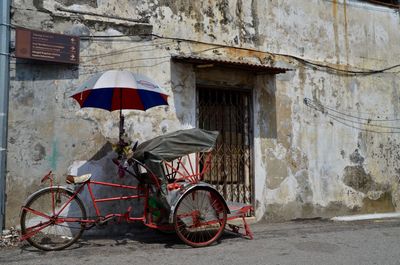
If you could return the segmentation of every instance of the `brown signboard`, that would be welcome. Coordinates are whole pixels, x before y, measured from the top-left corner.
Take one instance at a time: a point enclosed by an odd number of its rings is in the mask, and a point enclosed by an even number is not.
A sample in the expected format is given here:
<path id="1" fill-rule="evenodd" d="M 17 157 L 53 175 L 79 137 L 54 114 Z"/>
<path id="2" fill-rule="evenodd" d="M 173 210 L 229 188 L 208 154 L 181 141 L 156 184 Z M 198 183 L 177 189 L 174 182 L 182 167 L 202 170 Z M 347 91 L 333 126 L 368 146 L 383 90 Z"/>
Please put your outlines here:
<path id="1" fill-rule="evenodd" d="M 21 28 L 16 28 L 16 48 L 15 57 L 20 58 L 31 59 L 47 61 L 74 64 L 79 64 L 79 48 L 80 40 L 78 36 L 72 36 L 39 31 L 32 30 Z"/>

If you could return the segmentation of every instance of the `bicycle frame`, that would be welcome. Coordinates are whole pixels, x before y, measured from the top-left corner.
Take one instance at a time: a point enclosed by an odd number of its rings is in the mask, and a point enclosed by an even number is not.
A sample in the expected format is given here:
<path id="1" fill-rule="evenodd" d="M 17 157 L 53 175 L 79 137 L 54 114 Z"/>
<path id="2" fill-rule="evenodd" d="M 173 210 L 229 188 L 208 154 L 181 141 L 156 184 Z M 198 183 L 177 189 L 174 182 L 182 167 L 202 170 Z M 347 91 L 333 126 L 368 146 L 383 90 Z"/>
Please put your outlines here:
<path id="1" fill-rule="evenodd" d="M 138 186 L 134 186 L 104 182 L 89 180 L 83 184 L 75 191 L 74 196 L 75 196 L 83 190 L 85 186 L 87 187 L 89 192 L 93 207 L 96 213 L 96 219 L 81 220 L 82 223 L 95 223 L 99 221 L 99 218 L 103 218 L 103 220 L 108 220 L 112 218 L 117 218 L 121 221 L 124 220 L 128 222 L 131 221 L 146 221 L 146 216 L 148 209 L 149 188 L 143 188 Z M 142 217 L 130 217 L 129 214 L 131 210 L 130 206 L 125 213 L 111 213 L 104 216 L 102 215 L 98 206 L 98 203 L 114 201 L 120 201 L 134 199 L 140 199 L 145 198 L 144 212 Z M 92 186 L 97 185 L 118 188 L 132 190 L 139 192 L 139 194 L 135 194 L 124 196 L 114 197 L 96 198 L 93 192 Z"/>
<path id="2" fill-rule="evenodd" d="M 140 186 L 126 185 L 108 182 L 94 181 L 89 179 L 78 187 L 75 191 L 71 191 L 73 194 L 65 204 L 55 213 L 55 208 L 56 192 L 52 192 L 52 216 L 49 216 L 41 212 L 23 206 L 22 209 L 42 217 L 48 219 L 48 222 L 38 224 L 38 227 L 32 227 L 33 230 L 21 237 L 21 241 L 33 236 L 45 228 L 52 224 L 55 224 L 67 222 L 76 222 L 84 224 L 94 224 L 103 223 L 113 218 L 117 218 L 119 222 L 124 221 L 128 222 L 141 221 L 148 227 L 163 230 L 171 230 L 171 225 L 159 225 L 153 222 L 152 216 L 149 208 L 148 199 L 149 201 L 150 188 L 149 184 L 144 184 Z M 80 219 L 71 217 L 61 218 L 59 216 L 68 206 L 75 197 L 79 198 L 78 194 L 82 192 L 86 186 L 87 187 L 92 203 L 94 209 L 96 214 L 95 218 Z M 144 208 L 142 216 L 138 217 L 131 217 L 130 214 L 132 207 L 130 206 L 125 213 L 111 213 L 103 216 L 98 206 L 98 203 L 114 201 L 119 201 L 135 199 L 141 199 L 144 198 Z M 96 198 L 93 191 L 93 186 L 96 185 L 111 187 L 135 191 L 135 194 L 124 196 Z M 50 179 L 50 184 L 49 188 L 57 188 L 62 186 L 53 186 L 53 174 L 50 172 L 42 178 L 42 182 Z"/>

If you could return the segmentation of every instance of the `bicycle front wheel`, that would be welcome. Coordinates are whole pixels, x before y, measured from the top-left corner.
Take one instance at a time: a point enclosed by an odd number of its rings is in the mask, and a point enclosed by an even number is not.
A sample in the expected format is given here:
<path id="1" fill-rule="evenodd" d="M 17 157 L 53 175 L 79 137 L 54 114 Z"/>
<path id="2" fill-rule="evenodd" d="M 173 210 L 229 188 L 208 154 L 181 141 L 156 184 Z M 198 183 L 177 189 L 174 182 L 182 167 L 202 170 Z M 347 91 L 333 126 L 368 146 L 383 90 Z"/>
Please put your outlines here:
<path id="1" fill-rule="evenodd" d="M 41 190 L 32 195 L 27 202 L 22 208 L 21 219 L 21 234 L 22 238 L 27 240 L 32 246 L 42 250 L 60 250 L 68 247 L 78 240 L 84 231 L 85 225 L 80 221 L 86 219 L 86 212 L 83 203 L 77 196 L 73 197 L 73 192 L 61 187 L 49 187 Z"/>

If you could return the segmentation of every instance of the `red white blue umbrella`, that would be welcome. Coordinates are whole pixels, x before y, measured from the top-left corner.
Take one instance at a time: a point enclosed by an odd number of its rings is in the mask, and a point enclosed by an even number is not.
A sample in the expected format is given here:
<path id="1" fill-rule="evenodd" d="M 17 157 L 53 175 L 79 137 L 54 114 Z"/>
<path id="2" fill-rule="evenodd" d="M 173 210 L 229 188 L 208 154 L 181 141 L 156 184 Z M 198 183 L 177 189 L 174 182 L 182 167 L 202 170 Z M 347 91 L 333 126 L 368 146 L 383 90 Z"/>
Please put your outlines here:
<path id="1" fill-rule="evenodd" d="M 117 110 L 128 109 L 146 110 L 153 107 L 161 105 L 168 105 L 167 98 L 168 97 L 159 85 L 149 78 L 143 75 L 126 71 L 110 70 L 92 77 L 78 88 L 78 92 L 72 96 L 80 105 L 82 108 L 87 107 L 103 109 L 111 111 Z"/>
<path id="2" fill-rule="evenodd" d="M 159 85 L 148 77 L 140 74 L 134 73 L 127 71 L 111 70 L 94 76 L 82 84 L 78 89 L 79 92 L 71 96 L 80 104 L 81 108 L 87 108 L 85 107 L 104 109 L 109 111 L 120 110 L 120 142 L 124 131 L 123 127 L 124 119 L 122 112 L 123 109 L 146 110 L 153 107 L 163 105 L 168 105 L 167 100 L 168 96 Z"/>

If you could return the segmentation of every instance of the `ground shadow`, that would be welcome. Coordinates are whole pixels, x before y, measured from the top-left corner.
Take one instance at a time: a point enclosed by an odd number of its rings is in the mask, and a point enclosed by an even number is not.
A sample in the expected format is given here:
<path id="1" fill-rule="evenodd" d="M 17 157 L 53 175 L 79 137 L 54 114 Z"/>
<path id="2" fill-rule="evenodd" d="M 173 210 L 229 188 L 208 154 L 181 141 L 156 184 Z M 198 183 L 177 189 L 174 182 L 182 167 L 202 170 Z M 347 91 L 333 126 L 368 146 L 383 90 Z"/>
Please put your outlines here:
<path id="1" fill-rule="evenodd" d="M 151 229 L 142 224 L 137 223 L 134 230 L 130 233 L 123 235 L 111 236 L 113 235 L 105 236 L 98 236 L 94 235 L 84 236 L 82 238 L 78 244 L 82 245 L 79 247 L 90 246 L 109 246 L 111 241 L 111 245 L 115 246 L 128 245 L 132 244 L 137 243 L 148 245 L 159 245 L 162 247 L 170 249 L 191 249 L 192 247 L 186 244 L 180 239 L 176 233 L 167 234 L 154 229 Z M 226 240 L 240 238 L 242 238 L 242 236 L 236 233 L 234 233 L 228 230 L 225 230 L 221 237 L 215 242 L 210 246 L 214 246 L 222 243 Z M 100 242 L 108 242 L 106 243 L 98 243 Z"/>
<path id="2" fill-rule="evenodd" d="M 70 251 L 88 248 L 86 249 L 101 247 L 111 247 L 124 246 L 137 249 L 140 246 L 146 245 L 145 249 L 152 248 L 158 248 L 156 247 L 171 249 L 191 249 L 192 247 L 186 244 L 178 237 L 176 233 L 167 234 L 147 227 L 141 223 L 123 223 L 119 224 L 112 224 L 108 226 L 122 226 L 126 228 L 129 228 L 130 232 L 123 234 L 114 235 L 110 234 L 98 234 L 94 233 L 90 234 L 83 234 L 81 238 L 71 246 L 63 251 Z M 226 240 L 239 239 L 244 237 L 226 229 L 220 238 L 209 247 L 215 246 L 221 244 L 226 243 Z M 20 247 L 21 251 L 25 251 L 35 253 L 40 253 L 44 254 L 48 252 L 37 249 L 26 243 Z M 100 228 L 92 228 L 96 230 Z"/>

